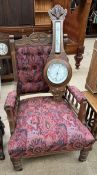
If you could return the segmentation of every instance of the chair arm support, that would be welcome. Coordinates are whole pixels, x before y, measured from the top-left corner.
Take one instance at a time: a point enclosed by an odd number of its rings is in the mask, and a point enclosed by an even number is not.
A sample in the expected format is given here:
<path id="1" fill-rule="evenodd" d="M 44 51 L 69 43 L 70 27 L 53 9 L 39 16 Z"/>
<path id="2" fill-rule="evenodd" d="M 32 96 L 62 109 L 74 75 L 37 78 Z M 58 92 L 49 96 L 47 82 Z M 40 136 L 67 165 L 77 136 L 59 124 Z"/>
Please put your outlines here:
<path id="1" fill-rule="evenodd" d="M 85 96 L 84 96 L 83 92 L 82 92 L 77 88 L 74 86 L 68 86 L 67 88 L 69 92 L 70 90 L 71 95 L 72 94 L 79 104 L 81 104 L 82 101 L 86 100 Z"/>
<path id="2" fill-rule="evenodd" d="M 7 96 L 4 107 L 6 111 L 6 108 L 11 108 L 9 107 L 14 108 L 15 107 L 17 95 L 16 91 L 11 91 L 13 92 L 9 92 L 8 96 Z"/>
<path id="3" fill-rule="evenodd" d="M 8 120 L 10 129 L 10 134 L 12 135 L 14 132 L 16 124 L 16 120 L 14 110 L 11 108 L 7 108 L 5 109 L 6 111 Z"/>
<path id="4" fill-rule="evenodd" d="M 86 110 L 87 101 L 86 100 L 82 101 L 82 103 L 80 105 L 80 107 L 78 115 L 78 119 L 84 124 L 85 124 Z"/>
<path id="5" fill-rule="evenodd" d="M 68 86 L 66 92 L 65 96 L 67 100 L 72 107 L 75 112 L 77 115 L 79 119 L 82 123 L 85 123 L 86 109 L 87 101 L 83 93 L 82 92 L 81 93 L 79 89 L 73 86 Z"/>

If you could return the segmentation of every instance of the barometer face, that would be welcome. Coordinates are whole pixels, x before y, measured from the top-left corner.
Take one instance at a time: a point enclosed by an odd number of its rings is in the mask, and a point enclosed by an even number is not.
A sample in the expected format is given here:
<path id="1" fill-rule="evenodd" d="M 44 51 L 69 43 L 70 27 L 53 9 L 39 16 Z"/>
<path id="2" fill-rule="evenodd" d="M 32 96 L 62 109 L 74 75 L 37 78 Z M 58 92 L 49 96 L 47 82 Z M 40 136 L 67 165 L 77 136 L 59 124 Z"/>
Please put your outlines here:
<path id="1" fill-rule="evenodd" d="M 61 22 L 60 21 L 56 21 L 55 24 L 55 53 L 60 53 L 61 51 Z"/>
<path id="2" fill-rule="evenodd" d="M 68 75 L 68 70 L 65 64 L 56 62 L 57 63 L 51 63 L 48 67 L 47 72 L 47 76 L 50 82 L 54 84 L 61 84 L 62 83 L 67 79 Z"/>

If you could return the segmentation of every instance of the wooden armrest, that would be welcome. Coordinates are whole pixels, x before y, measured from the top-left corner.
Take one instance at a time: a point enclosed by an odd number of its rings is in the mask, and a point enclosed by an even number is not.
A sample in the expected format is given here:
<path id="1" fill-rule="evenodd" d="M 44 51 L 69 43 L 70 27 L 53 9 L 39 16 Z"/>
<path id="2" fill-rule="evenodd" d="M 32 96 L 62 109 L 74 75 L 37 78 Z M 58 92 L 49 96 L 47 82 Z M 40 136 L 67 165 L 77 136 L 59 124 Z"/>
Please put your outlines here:
<path id="1" fill-rule="evenodd" d="M 17 96 L 16 91 L 13 91 L 9 93 L 6 99 L 5 103 L 4 108 L 7 114 L 8 122 L 9 120 L 10 131 L 11 135 L 14 131 L 16 123 L 16 119 L 15 114 L 17 103 Z"/>
<path id="2" fill-rule="evenodd" d="M 6 108 L 14 108 L 16 103 L 17 95 L 16 91 L 12 91 L 11 93 L 10 91 L 6 99 L 4 107 L 6 111 Z"/>

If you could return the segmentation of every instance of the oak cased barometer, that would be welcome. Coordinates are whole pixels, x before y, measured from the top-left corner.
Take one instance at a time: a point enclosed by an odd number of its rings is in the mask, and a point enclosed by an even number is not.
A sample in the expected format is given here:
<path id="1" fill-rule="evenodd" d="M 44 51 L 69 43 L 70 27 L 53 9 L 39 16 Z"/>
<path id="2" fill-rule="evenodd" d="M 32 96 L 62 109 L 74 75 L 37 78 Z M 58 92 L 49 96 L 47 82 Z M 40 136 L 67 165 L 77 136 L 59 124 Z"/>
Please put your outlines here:
<path id="1" fill-rule="evenodd" d="M 67 13 L 67 12 L 66 8 L 65 11 L 60 5 L 56 5 L 53 9 L 49 11 L 49 16 L 50 16 L 53 23 L 53 36 L 52 49 L 49 57 L 48 60 L 47 64 L 45 65 L 44 72 L 44 77 L 49 87 L 51 92 L 55 98 L 55 99 L 60 100 L 65 92 L 66 86 L 70 80 L 72 75 L 72 70 L 70 65 L 66 54 L 64 49 L 63 40 L 63 22 Z"/>

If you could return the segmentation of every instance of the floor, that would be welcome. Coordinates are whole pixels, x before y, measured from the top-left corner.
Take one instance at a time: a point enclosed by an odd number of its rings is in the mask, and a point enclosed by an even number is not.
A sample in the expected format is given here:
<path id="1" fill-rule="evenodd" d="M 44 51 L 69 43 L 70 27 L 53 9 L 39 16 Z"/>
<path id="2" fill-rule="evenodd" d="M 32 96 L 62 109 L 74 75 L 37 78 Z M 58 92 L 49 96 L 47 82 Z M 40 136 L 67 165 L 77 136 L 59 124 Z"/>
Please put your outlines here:
<path id="1" fill-rule="evenodd" d="M 97 143 L 95 143 L 95 144 L 92 151 L 90 153 L 86 162 L 82 163 L 78 161 L 79 152 L 71 152 L 59 155 L 49 156 L 38 158 L 32 158 L 23 160 L 23 164 L 24 170 L 20 172 L 16 172 L 14 171 L 10 161 L 10 159 L 7 152 L 7 143 L 9 139 L 10 135 L 9 131 L 9 127 L 6 115 L 3 109 L 4 103 L 8 92 L 12 90 L 14 86 L 13 87 L 13 83 L 4 83 L 6 84 L 2 84 L 1 90 L 0 109 L 0 114 L 5 125 L 4 145 L 4 149 L 5 155 L 6 157 L 4 161 L 0 161 L 0 175 L 18 175 L 16 174 L 23 175 L 70 175 L 97 175 Z M 85 90 L 85 84 L 86 78 L 88 71 L 91 58 L 93 49 L 93 45 L 95 40 L 95 38 L 93 39 L 86 39 L 85 42 L 85 49 L 84 58 L 82 62 L 79 70 L 76 70 L 74 65 L 75 63 L 73 57 L 74 56 L 69 56 L 70 59 L 69 59 L 73 69 L 73 75 L 70 84 L 75 85 L 81 90 Z"/>

